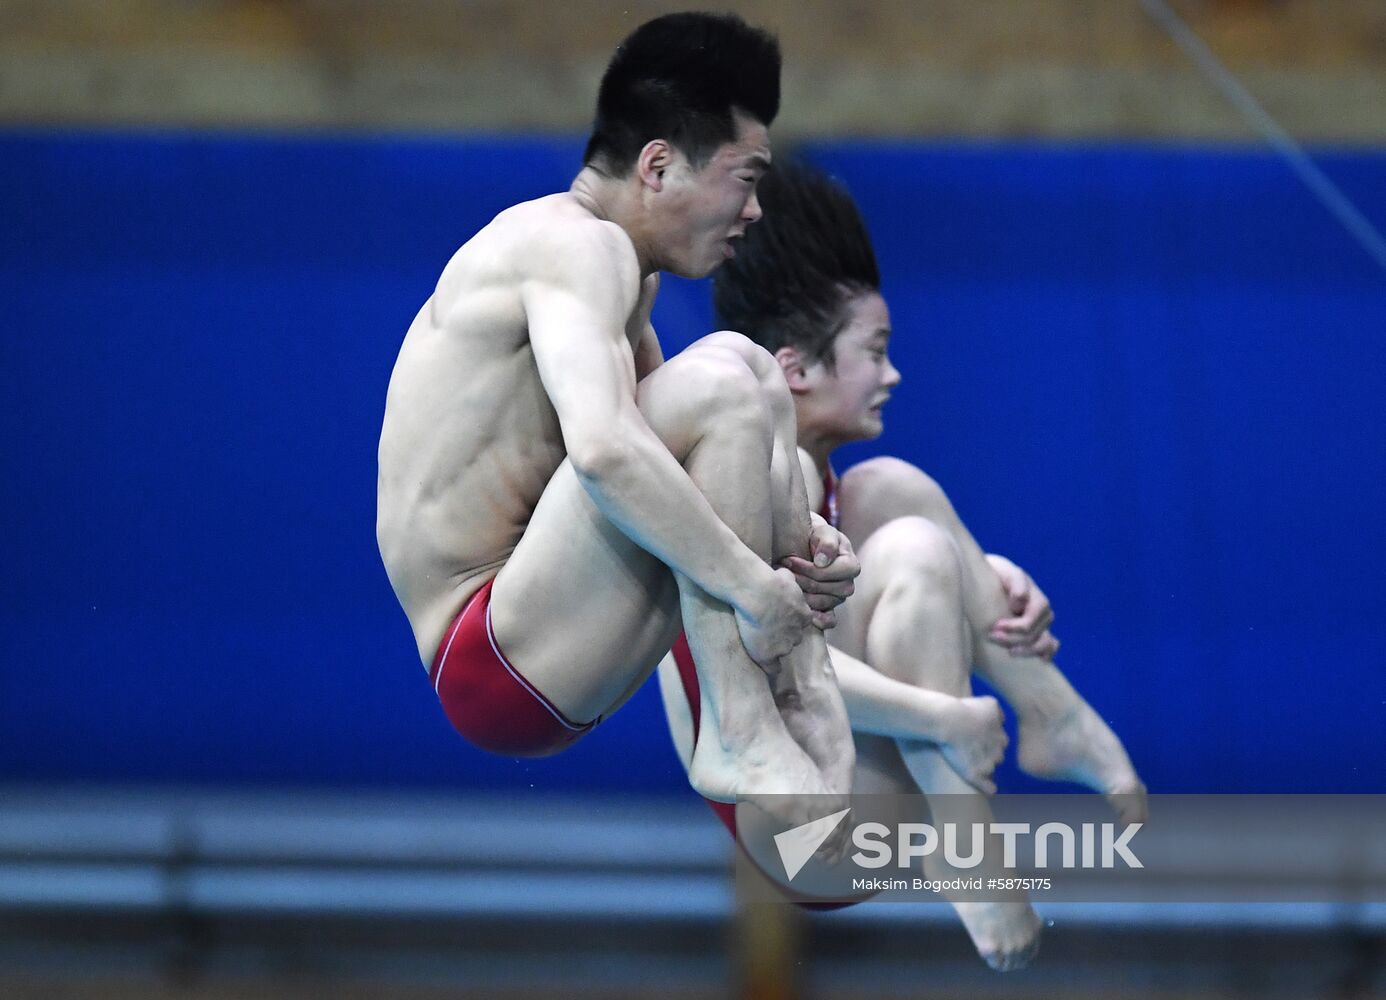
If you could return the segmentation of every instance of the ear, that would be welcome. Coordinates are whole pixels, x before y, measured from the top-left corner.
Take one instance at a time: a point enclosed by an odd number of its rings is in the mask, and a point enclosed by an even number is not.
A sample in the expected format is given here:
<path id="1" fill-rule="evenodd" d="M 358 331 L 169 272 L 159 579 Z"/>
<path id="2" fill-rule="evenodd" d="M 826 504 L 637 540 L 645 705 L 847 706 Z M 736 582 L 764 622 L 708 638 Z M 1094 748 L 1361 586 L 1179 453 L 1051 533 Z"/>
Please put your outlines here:
<path id="1" fill-rule="evenodd" d="M 783 346 L 777 350 L 774 356 L 779 364 L 792 394 L 802 394 L 808 392 L 811 387 L 807 364 L 801 353 L 795 346 Z"/>
<path id="2" fill-rule="evenodd" d="M 665 139 L 655 139 L 647 143 L 641 150 L 636 162 L 636 171 L 643 185 L 655 191 L 662 190 L 664 171 L 670 167 L 673 157 L 673 148 Z"/>

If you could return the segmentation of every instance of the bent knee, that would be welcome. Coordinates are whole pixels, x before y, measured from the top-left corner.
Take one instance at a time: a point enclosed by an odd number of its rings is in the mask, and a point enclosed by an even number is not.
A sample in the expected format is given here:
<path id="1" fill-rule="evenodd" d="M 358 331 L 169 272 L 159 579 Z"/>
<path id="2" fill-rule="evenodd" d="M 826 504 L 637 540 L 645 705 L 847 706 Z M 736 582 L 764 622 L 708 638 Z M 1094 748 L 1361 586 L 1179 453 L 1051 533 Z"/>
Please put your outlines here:
<path id="1" fill-rule="evenodd" d="M 648 402 L 668 409 L 671 404 L 686 418 L 701 423 L 730 416 L 740 420 L 755 419 L 767 416 L 769 411 L 760 378 L 736 352 L 716 345 L 705 345 L 700 342 L 669 361 L 641 384 L 639 396 L 643 409 Z"/>
<path id="2" fill-rule="evenodd" d="M 742 334 L 732 331 L 718 331 L 701 339 L 693 347 L 707 346 L 735 353 L 756 376 L 767 403 L 778 416 L 792 418 L 794 411 L 792 397 L 782 369 L 777 359 L 771 353 Z"/>
<path id="3" fill-rule="evenodd" d="M 928 518 L 917 516 L 904 516 L 892 520 L 873 533 L 859 553 L 863 566 L 890 579 L 901 575 L 924 582 L 931 586 L 955 586 L 961 582 L 962 575 L 961 562 L 955 542 L 946 530 Z"/>
<path id="4" fill-rule="evenodd" d="M 941 486 L 922 470 L 910 463 L 895 457 L 883 456 L 864 461 L 848 469 L 841 478 L 839 485 L 839 502 L 843 507 L 864 510 L 880 509 L 903 513 L 909 511 L 925 518 L 951 510 L 951 505 Z"/>
<path id="5" fill-rule="evenodd" d="M 690 349 L 695 349 L 702 346 L 711 346 L 731 351 L 737 354 L 757 376 L 764 378 L 771 373 L 780 374 L 779 363 L 769 351 L 741 333 L 728 330 L 722 330 L 707 335 L 696 342 Z"/>

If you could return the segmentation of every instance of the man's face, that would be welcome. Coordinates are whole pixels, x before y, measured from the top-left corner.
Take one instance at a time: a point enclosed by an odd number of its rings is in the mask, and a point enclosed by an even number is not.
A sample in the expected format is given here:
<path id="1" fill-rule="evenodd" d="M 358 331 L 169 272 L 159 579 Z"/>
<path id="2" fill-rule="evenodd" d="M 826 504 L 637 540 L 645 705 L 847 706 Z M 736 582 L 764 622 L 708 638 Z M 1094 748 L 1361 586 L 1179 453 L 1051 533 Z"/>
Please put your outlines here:
<path id="1" fill-rule="evenodd" d="M 852 297 L 847 304 L 847 324 L 834 340 L 834 364 L 831 370 L 822 361 L 814 362 L 806 372 L 810 380 L 810 409 L 803 415 L 813 423 L 816 433 L 841 441 L 873 439 L 883 432 L 882 407 L 902 377 L 889 360 L 890 318 L 885 301 L 878 292 L 866 292 Z"/>
<path id="2" fill-rule="evenodd" d="M 665 174 L 666 242 L 663 268 L 684 277 L 702 278 L 735 254 L 734 243 L 762 215 L 755 188 L 771 161 L 767 127 L 747 116 L 736 113 L 737 135 L 733 141 L 723 144 L 702 167 L 694 169 L 682 154 Z"/>

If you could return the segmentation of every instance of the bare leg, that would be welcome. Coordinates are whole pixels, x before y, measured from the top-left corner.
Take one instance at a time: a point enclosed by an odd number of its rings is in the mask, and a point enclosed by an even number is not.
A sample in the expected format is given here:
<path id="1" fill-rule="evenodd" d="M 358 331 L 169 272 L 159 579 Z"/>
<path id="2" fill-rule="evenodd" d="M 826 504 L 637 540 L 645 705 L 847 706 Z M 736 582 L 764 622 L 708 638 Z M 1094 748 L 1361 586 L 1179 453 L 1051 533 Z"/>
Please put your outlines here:
<path id="1" fill-rule="evenodd" d="M 491 608 L 497 641 L 520 671 L 570 718 L 582 721 L 608 712 L 646 678 L 679 629 L 681 605 L 700 668 L 706 733 L 689 777 L 701 793 L 726 800 L 741 794 L 774 793 L 817 794 L 829 791 L 817 766 L 785 729 L 765 673 L 745 654 L 732 611 L 681 580 L 606 520 L 565 461 L 552 478 L 513 554 L 496 578 Z M 774 532 L 770 495 L 774 429 L 760 380 L 736 354 L 714 345 L 694 346 L 647 377 L 639 388 L 639 405 L 651 428 L 706 492 L 715 510 L 752 546 L 768 555 Z M 851 743 L 844 717 L 838 739 Z"/>
<path id="2" fill-rule="evenodd" d="M 826 639 L 818 629 L 811 629 L 802 643 L 781 660 L 779 672 L 771 677 L 776 703 L 787 729 L 820 769 L 829 787 L 835 792 L 849 793 L 855 764 L 855 745 L 851 739 L 848 715 L 833 670 Z M 771 465 L 773 534 L 771 558 L 776 563 L 792 554 L 808 558 L 811 521 L 796 440 L 797 426 L 793 401 L 778 363 L 767 353 L 757 350 L 744 355 L 764 386 L 775 431 Z M 737 336 L 732 344 L 746 342 Z M 840 735 L 845 732 L 849 737 L 844 743 Z"/>
<path id="3" fill-rule="evenodd" d="M 858 548 L 863 570 L 857 582 L 857 592 L 839 613 L 839 626 L 833 633 L 834 643 L 849 654 L 856 655 L 888 678 L 959 698 L 970 695 L 969 672 L 970 643 L 962 614 L 956 555 L 948 538 L 926 521 L 916 518 L 899 520 L 883 527 Z M 899 740 L 902 758 L 913 772 L 917 762 L 932 761 L 943 754 L 937 744 L 914 740 Z"/>
<path id="4" fill-rule="evenodd" d="M 826 646 L 816 630 L 767 677 L 746 655 L 731 611 L 677 574 L 684 624 L 699 672 L 703 722 L 689 771 L 694 785 L 704 794 L 727 801 L 737 795 L 787 793 L 845 796 L 849 789 L 853 755 L 848 721 L 828 665 Z M 767 355 L 737 335 L 714 335 L 696 344 L 699 365 L 710 369 L 708 383 L 717 387 L 717 418 L 704 427 L 683 465 L 718 515 L 754 550 L 770 559 L 807 551 L 808 525 L 807 503 L 793 448 L 793 410 L 780 370 Z M 641 386 L 641 407 L 655 432 L 681 407 L 667 405 L 673 394 L 659 391 L 665 383 L 687 386 L 689 372 L 675 361 L 652 374 Z M 824 802 L 782 803 L 783 819 L 797 823 L 831 810 Z M 777 712 L 781 725 L 766 726 L 765 711 Z"/>
<path id="5" fill-rule="evenodd" d="M 958 697 L 970 695 L 971 641 L 963 614 L 962 573 L 956 549 L 948 535 L 924 518 L 899 518 L 883 526 L 859 547 L 863 568 L 853 600 L 846 605 L 833 642 L 891 678 Z M 858 734 L 858 795 L 871 790 L 924 791 L 936 822 L 954 822 L 966 829 L 972 823 L 989 823 L 992 815 L 986 797 L 962 780 L 936 744 Z M 983 958 L 996 969 L 1013 969 L 1025 965 L 1037 950 L 1041 923 L 1028 902 L 973 901 L 955 898 L 954 906 Z M 929 859 L 929 877 L 942 879 L 978 873 L 947 871 L 941 859 Z"/>
<path id="6" fill-rule="evenodd" d="M 983 675 L 1016 710 L 1020 726 L 1019 764 L 1025 771 L 1041 778 L 1076 781 L 1106 795 L 1124 821 L 1140 820 L 1144 813 L 1144 789 L 1119 739 L 1075 690 L 1053 663 L 1034 657 L 1014 657 L 985 639 L 993 623 L 1008 614 L 1000 582 L 940 487 L 923 472 L 905 462 L 888 458 L 872 460 L 852 468 L 843 478 L 840 495 L 844 531 L 854 539 L 868 538 L 883 525 L 901 517 L 925 517 L 945 531 L 956 547 L 962 571 L 962 609 L 971 633 L 969 657 Z"/>

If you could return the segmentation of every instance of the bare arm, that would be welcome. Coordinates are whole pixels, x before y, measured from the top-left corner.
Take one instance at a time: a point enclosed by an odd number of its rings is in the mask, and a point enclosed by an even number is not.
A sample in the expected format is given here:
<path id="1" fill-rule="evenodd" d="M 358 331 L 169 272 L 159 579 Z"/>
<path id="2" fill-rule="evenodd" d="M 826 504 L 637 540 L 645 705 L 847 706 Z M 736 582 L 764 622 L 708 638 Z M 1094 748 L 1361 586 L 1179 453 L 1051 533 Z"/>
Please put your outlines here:
<path id="1" fill-rule="evenodd" d="M 560 420 L 566 450 L 580 481 L 606 516 L 627 536 L 714 597 L 752 617 L 758 617 L 757 599 L 773 586 L 773 571 L 720 520 L 673 456 L 646 423 L 636 404 L 636 360 L 625 329 L 639 303 L 640 282 L 635 254 L 624 234 L 604 222 L 549 233 L 523 289 L 530 341 L 543 384 Z M 642 338 L 641 368 L 657 364 L 658 358 Z"/>
<path id="2" fill-rule="evenodd" d="M 975 656 L 989 666 L 997 653 L 995 646 L 1003 647 L 1013 656 L 1034 656 L 1049 660 L 1053 659 L 1060 645 L 1059 641 L 1049 630 L 1054 620 L 1054 614 L 1048 598 L 1027 573 L 1007 558 L 996 554 L 988 554 L 984 557 L 1000 579 L 1011 617 L 1001 619 L 992 625 L 987 642 L 978 644 Z"/>
<path id="3" fill-rule="evenodd" d="M 1000 705 L 990 696 L 958 698 L 891 679 L 862 661 L 830 646 L 830 657 L 853 731 L 890 737 L 902 741 L 923 741 L 937 744 L 950 766 L 968 783 L 989 795 L 997 790 L 991 776 L 1003 753 L 1007 742 Z"/>
<path id="4" fill-rule="evenodd" d="M 892 680 L 836 648 L 829 647 L 830 657 L 854 732 L 875 734 L 901 740 L 937 743 L 951 767 L 968 783 L 990 795 L 996 790 L 991 776 L 1006 747 L 1001 711 L 993 697 L 956 698 Z M 686 770 L 692 758 L 694 742 L 691 714 L 672 653 L 658 665 L 659 686 L 675 749 Z"/>
<path id="5" fill-rule="evenodd" d="M 945 743 L 956 735 L 960 713 L 960 700 L 951 696 L 894 680 L 829 643 L 829 653 L 853 730 L 888 737 Z M 823 505 L 823 476 L 808 451 L 799 447 L 798 455 L 811 509 L 816 510 Z M 802 586 L 812 593 L 802 575 L 812 568 L 795 564 L 795 569 Z"/>
<path id="6" fill-rule="evenodd" d="M 951 741 L 957 734 L 962 699 L 892 679 L 837 648 L 829 646 L 830 657 L 854 731 L 891 737 L 942 743 Z"/>
<path id="7" fill-rule="evenodd" d="M 648 317 L 648 310 L 652 307 L 654 298 L 659 286 L 658 275 L 654 275 L 646 279 L 644 293 L 647 301 L 641 306 L 647 313 L 643 332 L 634 352 L 635 373 L 637 383 L 662 365 L 665 359 L 655 331 Z"/>
<path id="8" fill-rule="evenodd" d="M 1006 742 L 999 705 L 993 697 L 957 697 L 893 679 L 863 661 L 829 645 L 830 658 L 853 731 L 907 741 L 923 741 L 937 744 L 950 764 L 965 781 L 990 795 L 996 788 L 990 777 L 1002 754 Z M 823 502 L 822 476 L 808 452 L 800 448 L 799 457 L 811 505 L 818 508 Z M 795 566 L 796 575 L 811 595 L 817 591 L 802 574 L 811 572 L 811 567 Z"/>

